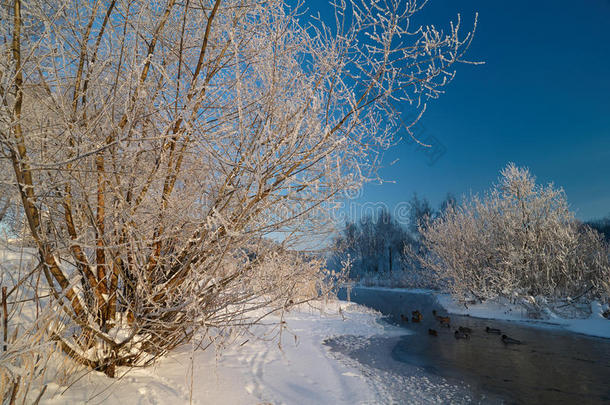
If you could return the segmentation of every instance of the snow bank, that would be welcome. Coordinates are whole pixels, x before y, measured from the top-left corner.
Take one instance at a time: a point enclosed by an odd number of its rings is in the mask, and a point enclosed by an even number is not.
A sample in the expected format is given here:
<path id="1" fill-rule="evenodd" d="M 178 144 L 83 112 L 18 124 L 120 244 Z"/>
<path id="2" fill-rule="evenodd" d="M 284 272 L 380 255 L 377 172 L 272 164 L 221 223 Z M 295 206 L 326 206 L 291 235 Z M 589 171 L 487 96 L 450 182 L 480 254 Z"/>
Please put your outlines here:
<path id="1" fill-rule="evenodd" d="M 452 298 L 450 294 L 434 293 L 435 297 L 438 302 L 446 311 L 450 313 L 488 319 L 493 319 L 526 322 L 531 325 L 537 326 L 554 327 L 559 327 L 576 333 L 605 338 L 610 338 L 610 320 L 603 316 L 603 312 L 608 310 L 608 305 L 604 306 L 594 300 L 591 304 L 590 316 L 586 318 L 565 318 L 548 308 L 545 309 L 543 319 L 533 319 L 524 306 L 519 304 L 513 304 L 508 300 L 500 298 L 493 300 L 488 300 L 482 303 L 470 304 L 467 307 L 463 304 Z"/>
<path id="2" fill-rule="evenodd" d="M 193 350 L 190 344 L 180 347 L 158 361 L 154 367 L 128 370 L 119 368 L 116 379 L 109 379 L 104 374 L 76 366 L 60 353 L 50 354 L 51 358 L 43 378 L 47 387 L 40 403 L 45 404 L 201 404 L 253 404 L 257 403 L 320 404 L 387 403 L 380 398 L 379 381 L 370 379 L 358 365 L 341 360 L 323 341 L 334 337 L 348 335 L 362 338 L 353 340 L 355 348 L 361 342 L 379 335 L 396 337 L 411 332 L 380 321 L 381 313 L 353 303 L 338 301 L 329 301 L 300 306 L 285 314 L 283 318 L 272 316 L 264 319 L 264 324 L 256 326 L 253 331 L 262 340 L 246 334 L 221 351 L 212 346 L 205 350 Z M 36 250 L 5 247 L 0 249 L 0 269 L 6 278 L 30 271 L 37 262 Z M 11 327 L 19 323 L 30 324 L 35 317 L 35 305 L 26 305 L 11 322 Z M 281 336 L 277 336 L 277 326 L 280 321 L 287 322 Z M 30 401 L 35 398 L 41 388 L 37 385 L 31 389 Z M 125 332 L 120 327 L 110 332 L 113 336 Z"/>
<path id="3" fill-rule="evenodd" d="M 278 317 L 267 319 L 268 324 L 255 327 L 256 335 L 269 337 L 259 340 L 245 336 L 221 352 L 211 348 L 193 352 L 187 344 L 161 360 L 153 368 L 132 370 L 123 378 L 112 380 L 97 372 L 88 372 L 68 389 L 54 382 L 48 388 L 42 403 L 47 404 L 83 403 L 116 404 L 180 404 L 185 403 L 206 404 L 218 403 L 231 404 L 275 403 L 298 404 L 328 404 L 379 403 L 378 391 L 368 383 L 360 370 L 336 359 L 322 341 L 333 336 L 348 335 L 371 337 L 379 335 L 398 336 L 409 331 L 379 321 L 380 313 L 353 303 L 335 301 L 326 303 L 318 303 L 317 308 L 302 306 L 285 315 L 286 326 L 280 338 L 274 335 L 276 329 L 269 321 L 279 321 Z"/>

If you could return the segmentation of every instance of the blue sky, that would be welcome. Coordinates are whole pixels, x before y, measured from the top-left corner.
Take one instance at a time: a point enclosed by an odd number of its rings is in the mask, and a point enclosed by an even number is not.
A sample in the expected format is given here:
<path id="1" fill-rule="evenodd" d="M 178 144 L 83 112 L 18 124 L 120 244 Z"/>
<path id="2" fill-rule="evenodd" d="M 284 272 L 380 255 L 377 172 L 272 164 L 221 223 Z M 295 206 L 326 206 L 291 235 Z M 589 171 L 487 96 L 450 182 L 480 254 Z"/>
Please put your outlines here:
<path id="1" fill-rule="evenodd" d="M 470 59 L 486 61 L 484 66 L 458 65 L 457 76 L 440 99 L 432 102 L 421 122 L 421 130 L 424 138 L 432 136 L 446 152 L 432 164 L 429 156 L 408 142 L 402 142 L 385 154 L 381 175 L 388 182 L 381 185 L 367 184 L 357 202 L 383 202 L 391 207 L 409 199 L 414 192 L 429 199 L 436 206 L 448 192 L 458 195 L 485 191 L 497 179 L 499 170 L 509 162 L 529 167 L 540 183 L 552 182 L 565 189 L 571 206 L 578 218 L 585 220 L 610 215 L 610 0 L 583 0 L 578 2 L 559 0 L 515 1 L 460 0 L 431 0 L 416 22 L 444 26 L 460 12 L 467 28 L 472 22 L 475 12 L 479 11 L 479 23 L 476 36 L 468 54 Z M 313 12 L 326 1 L 318 0 L 307 4 Z"/>

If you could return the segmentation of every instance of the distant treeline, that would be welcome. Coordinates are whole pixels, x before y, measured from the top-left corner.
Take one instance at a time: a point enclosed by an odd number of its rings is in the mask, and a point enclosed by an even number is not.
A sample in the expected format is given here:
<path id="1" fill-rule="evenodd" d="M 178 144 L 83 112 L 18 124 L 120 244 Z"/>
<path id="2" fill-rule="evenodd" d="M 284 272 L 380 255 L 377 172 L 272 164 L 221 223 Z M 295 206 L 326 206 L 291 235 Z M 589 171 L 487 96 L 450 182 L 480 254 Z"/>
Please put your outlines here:
<path id="1" fill-rule="evenodd" d="M 610 215 L 609 215 L 601 219 L 589 221 L 585 223 L 597 231 L 604 236 L 605 240 L 610 242 Z"/>
<path id="2" fill-rule="evenodd" d="M 407 252 L 420 250 L 420 226 L 424 226 L 429 221 L 442 216 L 448 206 L 455 204 L 456 198 L 449 193 L 436 210 L 427 199 L 414 194 L 409 203 L 409 215 L 400 221 L 393 217 L 389 210 L 383 209 L 375 213 L 365 215 L 358 220 L 348 221 L 342 231 L 334 240 L 333 253 L 328 265 L 333 268 L 339 268 L 349 257 L 350 265 L 349 275 L 351 279 L 362 281 L 368 279 L 371 283 L 375 283 L 375 279 L 383 283 L 384 279 L 393 278 L 397 286 L 429 286 L 429 278 L 422 275 L 420 267 Z"/>
<path id="3" fill-rule="evenodd" d="M 450 193 L 437 208 L 433 208 L 429 201 L 414 194 L 409 203 L 409 216 L 398 221 L 386 209 L 348 222 L 334 241 L 333 254 L 328 264 L 337 269 L 349 261 L 349 277 L 364 284 L 406 287 L 449 288 L 452 292 L 482 298 L 519 295 L 576 296 L 593 292 L 598 298 L 610 290 L 605 278 L 609 271 L 607 243 L 610 239 L 610 216 L 583 223 L 575 219 L 569 207 L 563 190 L 537 184 L 527 169 L 510 165 L 502 171 L 501 182 L 481 197 L 475 195 L 458 202 Z"/>

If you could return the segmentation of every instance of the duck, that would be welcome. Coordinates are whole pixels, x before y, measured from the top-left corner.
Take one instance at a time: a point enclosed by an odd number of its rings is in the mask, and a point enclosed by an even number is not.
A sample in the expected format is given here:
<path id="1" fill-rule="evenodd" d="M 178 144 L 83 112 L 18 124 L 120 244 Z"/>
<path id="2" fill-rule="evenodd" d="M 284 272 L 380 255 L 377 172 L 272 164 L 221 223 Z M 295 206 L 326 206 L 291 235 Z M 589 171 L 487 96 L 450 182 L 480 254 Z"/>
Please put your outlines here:
<path id="1" fill-rule="evenodd" d="M 450 322 L 450 318 L 448 317 L 444 317 L 437 314 L 436 310 L 434 310 L 432 311 L 434 318 L 442 324 L 447 324 L 447 326 Z"/>
<path id="2" fill-rule="evenodd" d="M 511 338 L 506 335 L 502 335 L 502 337 L 501 338 L 503 343 L 508 344 L 522 344 L 522 342 L 516 339 Z"/>
<path id="3" fill-rule="evenodd" d="M 412 312 L 412 322 L 420 322 L 423 317 L 423 316 L 420 311 L 417 310 Z"/>
<path id="4" fill-rule="evenodd" d="M 467 327 L 459 326 L 458 330 L 463 333 L 470 334 L 472 333 L 472 331 L 471 329 Z"/>
<path id="5" fill-rule="evenodd" d="M 432 329 L 428 329 L 428 334 L 432 336 L 438 336 L 438 334 L 436 330 Z"/>
<path id="6" fill-rule="evenodd" d="M 408 322 L 408 317 L 403 314 L 400 314 L 400 317 L 403 322 Z"/>
<path id="7" fill-rule="evenodd" d="M 460 330 L 455 330 L 454 335 L 455 338 L 458 339 L 469 339 L 469 335 L 465 333 L 458 331 Z"/>
<path id="8" fill-rule="evenodd" d="M 491 328 L 487 326 L 485 329 L 486 332 L 492 334 L 501 334 L 501 329 Z"/>

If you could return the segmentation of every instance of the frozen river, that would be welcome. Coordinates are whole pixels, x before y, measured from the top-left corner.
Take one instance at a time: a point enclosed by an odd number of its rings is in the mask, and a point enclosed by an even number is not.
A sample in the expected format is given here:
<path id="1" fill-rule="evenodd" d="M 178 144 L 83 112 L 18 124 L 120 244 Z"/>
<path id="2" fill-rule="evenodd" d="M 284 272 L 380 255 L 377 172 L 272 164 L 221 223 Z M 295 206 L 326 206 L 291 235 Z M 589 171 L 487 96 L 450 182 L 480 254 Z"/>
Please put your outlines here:
<path id="1" fill-rule="evenodd" d="M 432 309 L 443 312 L 431 295 L 396 291 L 354 288 L 351 293 L 351 301 L 376 309 L 387 316 L 387 321 L 408 329 L 414 333 L 398 337 L 376 337 L 355 345 L 349 336 L 338 337 L 327 341 L 332 350 L 340 352 L 369 368 L 385 375 L 385 389 L 392 391 L 392 396 L 399 403 L 402 390 L 408 399 L 409 389 L 399 385 L 409 383 L 411 376 L 415 382 L 423 373 L 438 388 L 440 401 L 494 403 L 610 404 L 610 340 L 579 335 L 554 328 L 530 327 L 522 323 L 490 320 L 451 315 L 452 329 L 440 328 L 432 313 Z M 523 341 L 523 345 L 505 345 L 499 336 L 486 333 L 485 326 L 501 329 L 503 333 Z M 473 329 L 469 340 L 455 340 L 453 331 L 458 325 Z M 420 324 L 401 321 L 401 314 L 409 315 L 416 309 L 425 314 Z M 465 388 L 446 391 L 441 381 L 448 382 L 451 387 Z M 430 327 L 438 331 L 437 337 L 427 335 Z M 346 292 L 342 291 L 339 298 L 346 299 Z"/>

